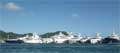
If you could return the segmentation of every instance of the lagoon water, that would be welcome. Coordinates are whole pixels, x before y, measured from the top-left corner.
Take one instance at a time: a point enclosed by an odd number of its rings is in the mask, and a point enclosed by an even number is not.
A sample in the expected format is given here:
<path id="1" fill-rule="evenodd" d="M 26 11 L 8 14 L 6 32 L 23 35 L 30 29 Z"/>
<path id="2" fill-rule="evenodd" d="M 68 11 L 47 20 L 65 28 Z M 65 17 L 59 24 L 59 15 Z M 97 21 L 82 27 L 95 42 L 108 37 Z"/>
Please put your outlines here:
<path id="1" fill-rule="evenodd" d="M 120 53 L 120 44 L 99 44 L 95 45 L 89 44 L 7 44 L 3 43 L 5 44 L 0 44 L 0 53 Z"/>

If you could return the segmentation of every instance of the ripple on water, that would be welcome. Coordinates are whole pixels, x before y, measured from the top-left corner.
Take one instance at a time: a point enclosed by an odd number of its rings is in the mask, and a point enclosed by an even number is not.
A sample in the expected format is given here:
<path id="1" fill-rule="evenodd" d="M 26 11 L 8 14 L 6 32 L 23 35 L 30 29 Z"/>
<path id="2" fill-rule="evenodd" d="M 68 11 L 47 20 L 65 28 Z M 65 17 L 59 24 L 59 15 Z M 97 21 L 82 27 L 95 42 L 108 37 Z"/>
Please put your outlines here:
<path id="1" fill-rule="evenodd" d="M 97 45 L 93 45 L 85 44 L 87 45 L 79 44 L 0 44 L 1 45 L 0 48 L 0 53 L 119 53 L 120 52 L 120 48 L 119 45 L 111 44 L 103 44 L 99 45 L 101 44 Z"/>

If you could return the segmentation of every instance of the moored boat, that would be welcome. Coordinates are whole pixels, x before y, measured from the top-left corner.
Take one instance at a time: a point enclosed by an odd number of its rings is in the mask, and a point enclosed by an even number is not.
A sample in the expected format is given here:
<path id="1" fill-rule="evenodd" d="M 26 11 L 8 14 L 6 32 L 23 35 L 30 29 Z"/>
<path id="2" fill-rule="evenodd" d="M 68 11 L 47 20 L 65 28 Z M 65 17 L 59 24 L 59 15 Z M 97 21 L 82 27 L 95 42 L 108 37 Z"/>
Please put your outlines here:
<path id="1" fill-rule="evenodd" d="M 102 43 L 102 37 L 101 37 L 99 32 L 98 34 L 97 32 L 96 37 L 90 39 L 90 43 L 93 44 Z"/>
<path id="2" fill-rule="evenodd" d="M 105 38 L 104 38 L 102 42 L 105 43 L 116 43 L 120 42 L 120 39 L 117 35 L 117 33 L 116 35 L 114 31 L 111 35 Z"/>
<path id="3" fill-rule="evenodd" d="M 14 39 L 10 39 L 8 34 L 8 39 L 4 40 L 4 43 L 24 43 L 24 41 L 19 39 L 19 38 Z"/>
<path id="4" fill-rule="evenodd" d="M 90 43 L 89 39 L 90 41 L 90 37 L 87 36 L 83 38 L 78 42 L 83 43 Z"/>
<path id="5" fill-rule="evenodd" d="M 8 39 L 3 41 L 6 43 L 24 43 L 24 41 L 23 40 L 15 39 Z"/>
<path id="6" fill-rule="evenodd" d="M 26 37 L 20 38 L 19 39 L 24 41 L 24 43 L 42 43 L 42 38 L 40 37 L 35 33 L 34 32 L 32 36 L 26 35 Z"/>

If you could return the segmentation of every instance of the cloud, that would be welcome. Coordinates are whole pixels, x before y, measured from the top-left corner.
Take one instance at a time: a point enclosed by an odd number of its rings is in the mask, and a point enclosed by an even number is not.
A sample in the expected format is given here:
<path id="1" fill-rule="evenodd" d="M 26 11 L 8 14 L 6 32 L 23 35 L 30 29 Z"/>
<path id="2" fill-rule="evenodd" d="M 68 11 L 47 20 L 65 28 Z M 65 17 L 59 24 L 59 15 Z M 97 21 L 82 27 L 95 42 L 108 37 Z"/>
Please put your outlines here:
<path id="1" fill-rule="evenodd" d="M 0 8 L 9 10 L 14 11 L 18 11 L 23 10 L 23 8 L 15 3 L 13 2 L 10 2 L 6 3 L 0 3 Z"/>
<path id="2" fill-rule="evenodd" d="M 80 15 L 76 14 L 72 14 L 72 17 L 78 17 Z"/>
<path id="3" fill-rule="evenodd" d="M 9 2 L 5 3 L 0 3 L 0 8 L 3 9 L 8 10 L 12 12 L 16 13 L 20 15 L 27 16 L 29 16 L 34 15 L 32 13 L 28 11 L 23 7 L 18 5 L 14 2 Z"/>
<path id="4" fill-rule="evenodd" d="M 22 7 L 21 7 L 16 4 L 12 2 L 8 2 L 10 3 L 5 4 L 4 8 L 9 9 L 7 10 L 17 11 L 22 10 Z"/>

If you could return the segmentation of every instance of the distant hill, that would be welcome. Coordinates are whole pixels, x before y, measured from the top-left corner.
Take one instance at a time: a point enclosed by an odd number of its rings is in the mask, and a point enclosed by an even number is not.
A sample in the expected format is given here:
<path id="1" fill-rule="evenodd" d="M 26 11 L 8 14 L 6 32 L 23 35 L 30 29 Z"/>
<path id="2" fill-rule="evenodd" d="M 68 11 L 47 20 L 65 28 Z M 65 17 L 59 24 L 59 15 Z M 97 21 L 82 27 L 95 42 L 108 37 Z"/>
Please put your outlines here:
<path id="1" fill-rule="evenodd" d="M 32 33 L 20 34 L 19 34 L 12 32 L 8 32 L 0 31 L 0 40 L 9 39 L 7 38 L 11 39 L 15 39 L 16 38 L 25 36 L 27 34 L 31 35 Z"/>
<path id="2" fill-rule="evenodd" d="M 63 31 L 58 31 L 54 32 L 49 32 L 41 35 L 42 38 L 49 38 L 55 35 L 60 33 L 60 32 L 67 36 L 69 34 L 67 32 Z"/>
<path id="3" fill-rule="evenodd" d="M 21 34 L 13 33 L 15 32 L 10 32 L 0 31 L 0 40 L 9 39 L 7 38 L 11 39 L 15 39 L 21 37 L 23 37 L 28 34 L 30 36 L 33 34 L 31 33 Z M 68 35 L 67 32 L 63 31 L 58 31 L 54 32 L 50 32 L 43 34 L 39 35 L 43 38 L 48 38 L 55 35 L 60 33 L 61 32 L 65 35 L 67 36 Z"/>

